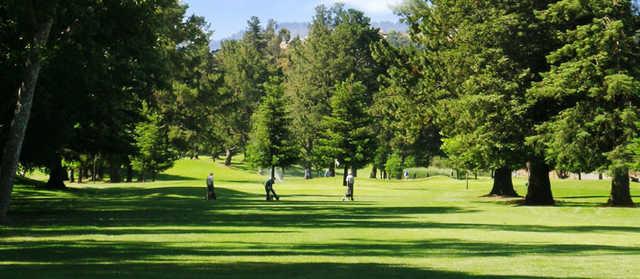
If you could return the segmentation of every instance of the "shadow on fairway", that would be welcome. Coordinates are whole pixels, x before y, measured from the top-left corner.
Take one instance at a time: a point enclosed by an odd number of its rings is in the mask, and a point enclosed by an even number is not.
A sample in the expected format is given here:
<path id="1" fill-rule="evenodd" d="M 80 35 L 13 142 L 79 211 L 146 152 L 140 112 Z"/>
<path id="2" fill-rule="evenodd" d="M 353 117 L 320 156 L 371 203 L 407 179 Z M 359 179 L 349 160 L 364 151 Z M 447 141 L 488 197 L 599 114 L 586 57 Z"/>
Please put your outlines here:
<path id="1" fill-rule="evenodd" d="M 496 279 L 505 278 L 523 279 L 548 278 L 554 277 L 514 276 L 481 276 L 460 272 L 433 270 L 399 266 L 369 263 L 352 263 L 348 264 L 326 263 L 287 263 L 252 262 L 248 263 L 218 264 L 216 263 L 184 264 L 149 263 L 143 264 L 120 263 L 112 264 L 96 264 L 92 263 L 84 264 L 55 265 L 39 266 L 15 266 L 0 271 L 0 275 L 6 274 L 10 275 L 19 274 L 24 277 L 40 277 L 46 273 L 48 278 L 75 278 L 79 277 L 100 278 L 120 278 L 130 276 L 137 278 L 168 278 L 167 274 L 179 274 L 179 277 L 188 278 L 297 278 L 321 279 L 332 278 L 338 279 L 369 278 L 476 278 Z"/>
<path id="2" fill-rule="evenodd" d="M 418 207 L 382 207 L 368 202 L 346 203 L 335 201 L 290 201 L 266 202 L 260 194 L 247 193 L 225 188 L 218 188 L 217 192 L 220 199 L 215 201 L 204 201 L 204 188 L 186 187 L 164 187 L 137 189 L 122 188 L 84 189 L 70 192 L 74 197 L 21 197 L 15 200 L 10 214 L 13 219 L 12 230 L 0 231 L 0 235 L 19 235 L 26 234 L 34 236 L 41 234 L 79 234 L 73 228 L 48 233 L 44 230 L 28 229 L 34 226 L 53 226 L 134 227 L 157 226 L 191 226 L 212 228 L 219 227 L 264 227 L 283 231 L 299 228 L 336 228 L 360 227 L 401 228 L 422 227 L 421 223 L 409 222 L 409 215 L 465 213 L 474 211 L 455 207 L 422 206 Z M 113 230 L 103 231 L 96 229 L 95 234 L 124 234 Z M 82 234 L 89 233 L 83 229 Z M 17 228 L 28 228 L 21 231 Z M 151 230 L 148 233 L 159 233 Z"/>
<path id="3" fill-rule="evenodd" d="M 90 188 L 56 192 L 35 192 L 30 188 L 21 189 L 13 205 L 11 215 L 16 220 L 11 226 L 0 228 L 0 262 L 21 263 L 17 265 L 0 264 L 0 278 L 11 278 L 18 274 L 22 277 L 68 278 L 75 277 L 108 278 L 130 276 L 138 278 L 156 278 L 174 274 L 192 278 L 374 278 L 453 278 L 474 277 L 474 274 L 370 263 L 295 263 L 239 262 L 231 264 L 215 263 L 221 259 L 236 257 L 274 257 L 283 256 L 319 258 L 326 257 L 343 257 L 347 260 L 391 257 L 395 258 L 446 257 L 454 258 L 475 257 L 506 257 L 522 255 L 636 255 L 640 253 L 640 247 L 576 244 L 474 242 L 458 239 L 435 239 L 427 241 L 376 241 L 369 239 L 343 239 L 329 243 L 274 243 L 231 241 L 218 241 L 206 243 L 192 243 L 175 236 L 182 234 L 205 234 L 215 240 L 217 235 L 238 234 L 292 234 L 305 229 L 328 228 L 358 229 L 363 228 L 418 229 L 427 233 L 433 229 L 483 230 L 487 233 L 494 231 L 541 232 L 639 232 L 636 227 L 606 226 L 564 226 L 516 225 L 420 221 L 419 215 L 448 214 L 470 214 L 478 211 L 454 206 L 386 206 L 371 202 L 344 203 L 335 201 L 294 201 L 266 202 L 260 194 L 248 193 L 227 188 L 217 188 L 220 201 L 204 201 L 204 187 L 110 188 Z M 154 235 L 167 234 L 161 242 L 129 241 L 109 241 L 109 236 L 126 235 Z M 548 277 L 506 276 L 479 276 L 479 278 L 546 278 Z M 27 241 L 7 237 L 34 237 Z M 54 237 L 44 241 L 37 237 Z M 98 240 L 85 240 L 93 236 Z M 183 260 L 186 264 L 175 264 Z"/>
<path id="4" fill-rule="evenodd" d="M 639 247 L 569 244 L 524 244 L 464 241 L 459 239 L 435 239 L 427 241 L 389 241 L 385 243 L 356 239 L 345 239 L 343 243 L 295 244 L 291 245 L 251 242 L 218 242 L 216 246 L 210 246 L 193 244 L 187 245 L 183 242 L 174 242 L 170 240 L 162 242 L 145 243 L 129 241 L 58 241 L 54 240 L 22 242 L 6 241 L 1 250 L 0 261 L 11 261 L 56 264 L 91 263 L 142 261 L 152 263 L 157 260 L 175 260 L 182 257 L 196 257 L 205 260 L 209 257 L 234 257 L 257 256 L 273 257 L 278 256 L 307 256 L 316 257 L 320 256 L 339 257 L 404 257 L 411 258 L 418 257 L 445 256 L 454 258 L 477 257 L 502 257 L 526 255 L 592 255 L 593 253 L 611 255 L 637 255 L 640 251 Z"/>
<path id="5" fill-rule="evenodd" d="M 595 232 L 600 231 L 639 232 L 638 228 L 621 226 L 565 226 L 519 225 L 416 221 L 415 216 L 437 214 L 465 214 L 477 211 L 453 206 L 431 206 L 387 207 L 368 202 L 346 203 L 335 201 L 291 201 L 267 202 L 263 200 L 263 195 L 222 188 L 216 190 L 220 199 L 215 201 L 204 201 L 204 187 L 114 188 L 99 189 L 75 189 L 64 192 L 72 197 L 56 197 L 53 192 L 43 196 L 39 191 L 37 197 L 26 196 L 31 190 L 24 191 L 13 201 L 11 215 L 13 222 L 8 229 L 0 230 L 0 236 L 28 236 L 94 234 L 161 233 L 172 234 L 175 230 L 142 230 L 138 227 L 164 227 L 179 226 L 202 227 L 201 233 L 215 233 L 219 227 L 250 228 L 263 227 L 257 231 L 274 231 L 283 232 L 304 228 L 386 228 L 409 229 L 467 229 L 495 231 L 544 232 Z M 50 227 L 70 227 L 63 230 L 41 230 L 32 228 L 37 226 Z M 126 227 L 122 229 L 101 230 L 100 227 Z M 86 226 L 96 227 L 92 229 L 81 228 Z"/>

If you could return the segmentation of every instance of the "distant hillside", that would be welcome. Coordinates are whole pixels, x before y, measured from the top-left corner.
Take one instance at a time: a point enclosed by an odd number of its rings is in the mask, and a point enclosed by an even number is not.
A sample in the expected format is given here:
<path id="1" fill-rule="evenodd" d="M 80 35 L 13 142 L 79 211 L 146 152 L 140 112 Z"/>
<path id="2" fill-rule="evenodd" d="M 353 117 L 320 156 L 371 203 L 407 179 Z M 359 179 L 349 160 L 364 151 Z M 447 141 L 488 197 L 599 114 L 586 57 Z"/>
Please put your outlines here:
<path id="1" fill-rule="evenodd" d="M 288 22 L 284 23 L 279 23 L 277 27 L 280 29 L 286 28 L 291 32 L 292 38 L 298 36 L 301 38 L 305 38 L 307 36 L 309 29 L 309 23 L 301 22 Z M 405 33 L 408 28 L 405 24 L 401 23 L 395 23 L 387 21 L 381 22 L 373 22 L 372 25 L 373 27 L 378 28 L 385 32 L 395 31 Z M 219 49 L 222 41 L 227 40 L 237 40 L 242 38 L 244 31 L 239 31 L 225 38 L 220 40 L 216 40 L 212 41 L 210 46 L 212 50 Z"/>

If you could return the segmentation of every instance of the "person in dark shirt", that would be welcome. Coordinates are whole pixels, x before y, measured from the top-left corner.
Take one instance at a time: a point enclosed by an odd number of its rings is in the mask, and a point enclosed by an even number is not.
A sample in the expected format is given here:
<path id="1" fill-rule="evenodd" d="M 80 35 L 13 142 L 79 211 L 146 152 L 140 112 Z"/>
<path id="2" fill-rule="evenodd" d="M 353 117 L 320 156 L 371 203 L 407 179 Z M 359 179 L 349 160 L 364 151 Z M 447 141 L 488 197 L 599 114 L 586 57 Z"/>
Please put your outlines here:
<path id="1" fill-rule="evenodd" d="M 269 201 L 273 200 L 274 197 L 277 200 L 279 200 L 279 196 L 276 193 L 273 188 L 273 184 L 275 183 L 274 179 L 271 177 L 265 182 L 266 200 Z M 273 196 L 270 195 L 272 194 Z"/>

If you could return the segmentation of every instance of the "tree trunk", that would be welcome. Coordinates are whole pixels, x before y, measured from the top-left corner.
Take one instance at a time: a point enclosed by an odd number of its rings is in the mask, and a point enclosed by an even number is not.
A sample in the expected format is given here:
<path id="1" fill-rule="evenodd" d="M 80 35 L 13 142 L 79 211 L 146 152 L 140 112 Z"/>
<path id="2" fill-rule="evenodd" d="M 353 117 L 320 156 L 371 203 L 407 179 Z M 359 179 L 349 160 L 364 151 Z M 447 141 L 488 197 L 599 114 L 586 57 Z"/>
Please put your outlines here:
<path id="1" fill-rule="evenodd" d="M 70 177 L 70 182 L 73 183 L 75 182 L 75 170 L 76 169 L 72 168 L 70 170 L 69 179 Z"/>
<path id="2" fill-rule="evenodd" d="M 138 175 L 138 182 L 144 183 L 145 181 L 145 175 L 143 170 L 141 170 Z"/>
<path id="3" fill-rule="evenodd" d="M 332 162 L 329 166 L 328 171 L 328 175 L 326 176 L 331 177 L 335 177 L 335 164 Z"/>
<path id="4" fill-rule="evenodd" d="M 274 182 L 275 180 L 275 166 L 271 166 L 270 177 Z"/>
<path id="5" fill-rule="evenodd" d="M 352 171 L 352 175 L 355 177 L 357 177 L 357 168 L 352 168 L 351 171 Z"/>
<path id="6" fill-rule="evenodd" d="M 347 175 L 348 171 L 348 168 L 346 164 L 344 164 L 343 179 L 342 178 L 343 186 L 346 186 L 347 185 L 346 180 Z"/>
<path id="7" fill-rule="evenodd" d="M 82 183 L 83 182 L 84 174 L 84 169 L 81 165 L 78 169 L 78 183 Z"/>
<path id="8" fill-rule="evenodd" d="M 555 203 L 552 195 L 549 177 L 549 166 L 541 159 L 535 158 L 528 162 L 529 173 L 527 194 L 525 198 L 525 205 L 554 205 Z"/>
<path id="9" fill-rule="evenodd" d="M 69 180 L 69 175 L 67 167 L 62 166 L 64 167 L 62 167 L 63 181 L 69 181 L 70 179 Z"/>
<path id="10" fill-rule="evenodd" d="M 45 48 L 54 19 L 55 6 L 51 6 L 52 10 L 42 22 L 38 22 L 34 14 L 30 20 L 36 24 L 33 37 L 29 45 L 27 56 L 25 63 L 22 82 L 17 92 L 17 101 L 12 122 L 11 122 L 2 154 L 0 166 L 0 223 L 5 223 L 11 199 L 11 195 L 13 187 L 13 182 L 21 152 L 23 142 L 30 116 L 34 96 L 37 83 L 44 58 L 42 51 Z M 30 13 L 35 14 L 36 8 L 31 6 Z"/>
<path id="11" fill-rule="evenodd" d="M 110 183 L 118 183 L 122 182 L 122 177 L 120 171 L 121 164 L 120 159 L 118 156 L 111 156 L 111 159 L 109 163 L 109 169 Z"/>
<path id="12" fill-rule="evenodd" d="M 377 168 L 374 166 L 371 171 L 369 178 L 375 179 L 376 177 L 377 179 Z"/>
<path id="13" fill-rule="evenodd" d="M 97 170 L 96 163 L 97 160 L 95 156 L 96 155 L 92 156 L 91 176 L 91 181 L 94 182 L 96 181 L 97 173 L 96 174 Z"/>
<path id="14" fill-rule="evenodd" d="M 45 186 L 46 188 L 55 189 L 62 189 L 66 188 L 64 181 L 64 169 L 62 166 L 62 159 L 59 154 L 55 154 L 50 162 L 50 168 L 49 179 Z"/>
<path id="15" fill-rule="evenodd" d="M 304 179 L 312 179 L 312 172 L 311 167 L 307 166 L 305 166 L 304 171 Z"/>
<path id="16" fill-rule="evenodd" d="M 629 172 L 628 168 L 624 167 L 614 167 L 611 172 L 612 178 L 610 198 L 609 197 L 608 204 L 616 206 L 631 206 L 634 204 L 631 197 L 630 193 L 629 180 Z"/>
<path id="17" fill-rule="evenodd" d="M 578 180 L 582 180 L 581 173 L 580 171 L 578 174 Z"/>
<path id="18" fill-rule="evenodd" d="M 224 161 L 225 166 L 231 166 L 232 158 L 233 155 L 231 150 L 230 149 L 226 149 L 225 154 L 225 163 Z"/>
<path id="19" fill-rule="evenodd" d="M 102 161 L 100 160 L 97 167 L 97 179 L 98 181 L 102 181 L 104 177 L 104 165 Z"/>
<path id="20" fill-rule="evenodd" d="M 518 197 L 519 196 L 515 190 L 513 186 L 511 173 L 511 169 L 505 166 L 495 170 L 494 175 L 493 187 L 488 196 L 494 195 L 501 196 Z"/>
<path id="21" fill-rule="evenodd" d="M 599 180 L 603 180 L 603 174 L 602 173 L 598 173 L 598 178 Z"/>
<path id="22" fill-rule="evenodd" d="M 131 163 L 129 162 L 127 165 L 126 181 L 127 183 L 131 183 L 133 179 L 133 171 Z"/>

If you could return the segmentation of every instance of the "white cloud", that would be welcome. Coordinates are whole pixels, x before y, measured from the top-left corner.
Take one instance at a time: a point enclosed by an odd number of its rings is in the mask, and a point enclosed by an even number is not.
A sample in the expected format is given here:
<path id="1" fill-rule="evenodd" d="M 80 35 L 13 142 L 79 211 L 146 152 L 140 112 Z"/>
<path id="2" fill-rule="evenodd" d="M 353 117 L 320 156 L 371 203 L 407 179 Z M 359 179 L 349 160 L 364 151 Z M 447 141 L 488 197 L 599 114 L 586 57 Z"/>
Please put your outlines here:
<path id="1" fill-rule="evenodd" d="M 321 0 L 320 3 L 327 5 L 331 5 L 335 3 L 340 2 L 357 9 L 364 11 L 365 13 L 376 14 L 388 14 L 392 13 L 392 8 L 402 3 L 404 0 Z"/>

